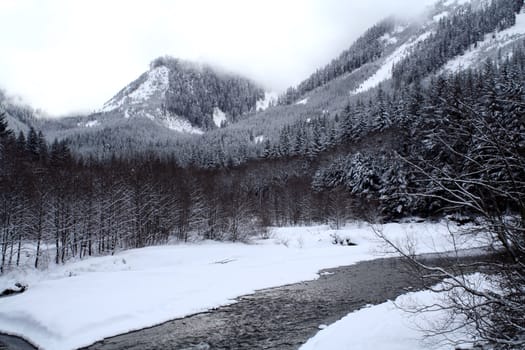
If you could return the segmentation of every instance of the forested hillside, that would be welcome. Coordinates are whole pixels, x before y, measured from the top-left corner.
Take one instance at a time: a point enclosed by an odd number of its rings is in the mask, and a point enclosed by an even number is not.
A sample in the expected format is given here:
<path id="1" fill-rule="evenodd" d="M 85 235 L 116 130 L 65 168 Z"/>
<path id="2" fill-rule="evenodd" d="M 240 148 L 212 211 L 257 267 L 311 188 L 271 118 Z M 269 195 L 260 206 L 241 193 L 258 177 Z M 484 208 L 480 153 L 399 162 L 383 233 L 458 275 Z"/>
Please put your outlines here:
<path id="1" fill-rule="evenodd" d="M 164 56 L 153 60 L 148 70 L 92 114 L 53 119 L 0 90 L 0 306 L 0 329 L 23 337 L 40 347 L 68 349 L 99 341 L 88 348 L 178 344 L 226 348 L 233 342 L 208 341 L 209 323 L 222 328 L 225 319 L 232 319 L 229 334 L 244 334 L 233 347 L 257 348 L 263 333 L 252 334 L 255 326 L 269 324 L 265 345 L 290 348 L 304 344 L 304 340 L 267 321 L 272 311 L 287 306 L 289 319 L 303 318 L 291 328 L 305 337 L 347 312 L 353 313 L 319 333 L 313 342 L 320 349 L 354 343 L 353 336 L 341 338 L 337 335 L 385 312 L 385 327 L 377 327 L 360 343 L 389 349 L 393 343 L 424 348 L 429 343 L 415 343 L 424 318 L 425 336 L 446 347 L 503 350 L 523 349 L 525 340 L 525 0 L 438 0 L 417 19 L 389 17 L 371 28 L 338 57 L 283 94 L 270 93 L 249 79 L 209 66 Z M 344 299 L 360 274 L 360 294 L 370 296 L 358 303 Z M 411 301 L 401 315 L 392 298 L 404 289 Z M 246 299 L 239 295 L 318 277 L 318 281 L 257 292 Z M 391 275 L 383 267 L 395 268 L 403 261 L 412 276 Z M 364 259 L 376 259 L 375 265 L 361 264 L 328 272 L 327 268 L 349 265 Z M 417 317 L 402 328 L 390 326 L 406 314 Z M 170 330 L 181 322 L 186 328 L 177 341 Z M 287 302 L 291 290 L 301 294 L 294 308 Z M 22 340 L 0 333 L 0 349 L 5 342 Z M 187 317 L 225 302 L 227 307 Z M 231 300 L 239 300 L 240 313 L 234 315 Z M 319 319 L 312 321 L 310 309 L 322 310 Z M 396 255 L 390 259 L 377 259 L 377 252 Z M 305 300 L 315 300 L 312 307 L 301 310 Z M 44 307 L 35 307 L 42 299 L 51 301 Z M 368 266 L 378 269 L 371 280 Z M 262 315 L 253 312 L 271 304 Z M 230 244 L 209 240 L 251 243 Z"/>
<path id="2" fill-rule="evenodd" d="M 335 60 L 280 98 L 281 104 L 258 113 L 244 115 L 226 127 L 208 131 L 202 135 L 193 134 L 189 137 L 160 129 L 148 118 L 116 126 L 85 128 L 71 133 L 64 131 L 61 135 L 67 137 L 73 151 L 102 158 L 129 154 L 130 146 L 137 151 L 152 152 L 177 159 L 179 165 L 184 167 L 190 164 L 205 168 L 242 164 L 275 151 L 281 141 L 283 130 L 321 119 L 330 124 L 337 124 L 348 104 L 366 103 L 381 90 L 387 94 L 411 86 L 427 85 L 431 77 L 445 70 L 452 73 L 460 69 L 481 67 L 485 59 L 500 60 L 510 53 L 516 43 L 525 38 L 524 15 L 515 9 L 521 7 L 522 1 L 496 0 L 492 2 L 474 0 L 463 5 L 448 1 L 440 1 L 421 22 L 409 22 L 392 18 L 384 21 L 372 28 L 348 50 Z M 358 117 L 360 123 L 371 123 L 365 113 Z M 475 57 L 462 57 L 477 50 L 483 50 Z M 103 144 L 111 147 L 100 147 L 99 137 L 105 140 Z M 53 134 L 52 127 L 50 131 L 45 134 Z M 291 93 L 294 97 L 285 97 Z"/>
<path id="3" fill-rule="evenodd" d="M 524 13 L 518 14 L 522 4 L 522 0 L 483 0 L 461 1 L 441 0 L 417 20 L 389 18 L 372 27 L 360 38 L 331 62 L 318 70 L 296 87 L 292 87 L 280 97 L 276 106 L 263 90 L 249 80 L 208 66 L 163 56 L 152 62 L 149 70 L 109 100 L 100 111 L 89 116 L 66 118 L 58 120 L 44 119 L 33 120 L 29 125 L 43 131 L 48 140 L 66 140 L 73 153 L 98 159 L 108 159 L 112 157 L 132 157 L 136 154 L 153 152 L 165 158 L 175 158 L 182 167 L 192 164 L 203 168 L 242 164 L 265 155 L 280 142 L 282 130 L 323 118 L 329 124 L 337 124 L 347 105 L 374 98 L 379 87 L 389 95 L 392 89 L 398 90 L 410 85 L 426 85 L 431 77 L 446 71 L 454 73 L 459 69 L 479 67 L 485 59 L 500 60 L 510 53 L 515 43 L 525 38 Z M 7 113 L 11 124 L 20 122 Z M 256 112 L 259 106 L 270 107 Z"/>
<path id="4" fill-rule="evenodd" d="M 323 117 L 283 129 L 279 143 L 267 145 L 264 157 L 240 165 L 226 164 L 204 168 L 199 164 L 180 165 L 178 160 L 150 154 L 129 159 L 116 157 L 103 161 L 73 157 L 64 142 L 45 143 L 43 136 L 31 129 L 27 137 L 10 133 L 3 122 L 1 133 L 2 155 L 1 180 L 2 267 L 7 267 L 19 261 L 21 242 L 29 239 L 37 242 L 35 265 L 39 262 L 39 244 L 53 242 L 56 248 L 55 261 L 62 262 L 71 257 L 105 253 L 125 247 L 137 247 L 164 242 L 173 234 L 184 240 L 192 234 L 205 238 L 238 240 L 268 225 L 302 224 L 313 222 L 328 222 L 337 225 L 349 219 L 374 217 L 389 220 L 409 215 L 433 216 L 459 212 L 468 213 L 469 207 L 450 208 L 443 204 L 451 194 L 448 189 L 429 186 L 432 176 L 464 180 L 470 187 L 489 182 L 503 193 L 515 191 L 514 184 L 522 184 L 525 178 L 524 96 L 525 46 L 523 42 L 515 47 L 510 57 L 498 63 L 487 61 L 482 68 L 436 77 L 423 87 L 411 85 L 394 93 L 379 92 L 370 101 L 349 105 L 336 122 Z M 513 204 L 502 195 L 500 210 L 513 210 Z M 478 194 L 483 196 L 483 185 Z"/>
<path id="5" fill-rule="evenodd" d="M 108 113 L 117 111 L 124 114 L 127 118 L 147 112 L 154 117 L 164 119 L 170 116 L 187 120 L 192 126 L 205 130 L 219 127 L 223 124 L 234 121 L 247 112 L 255 111 L 257 101 L 264 98 L 264 90 L 245 78 L 229 73 L 223 72 L 211 66 L 189 62 L 170 57 L 161 57 L 154 60 L 150 65 L 150 70 L 126 87 L 104 105 L 102 112 Z"/>
<path id="6" fill-rule="evenodd" d="M 438 30 L 427 39 L 418 41 L 409 55 L 392 67 L 393 78 L 362 94 L 355 94 L 338 113 L 316 113 L 287 121 L 271 135 L 262 133 L 266 119 L 253 116 L 230 126 L 196 137 L 174 138 L 162 133 L 156 141 L 146 129 L 143 137 L 155 144 L 153 149 L 137 147 L 133 137 L 136 127 L 129 126 L 129 135 L 118 144 L 113 144 L 112 128 L 101 128 L 96 133 L 79 135 L 49 143 L 37 128 L 12 132 L 5 122 L 15 111 L 4 107 L 0 125 L 0 222 L 2 269 L 18 264 L 24 241 L 36 241 L 35 266 L 41 264 L 41 245 L 54 245 L 54 262 L 61 263 L 72 257 L 109 253 L 121 248 L 138 247 L 165 242 L 171 237 L 240 240 L 271 225 L 301 224 L 327 222 L 337 226 L 350 219 L 395 220 L 412 215 L 434 217 L 449 214 L 468 214 L 476 209 L 460 203 L 451 206 L 449 201 L 461 191 L 467 190 L 496 205 L 488 209 L 504 213 L 516 211 L 525 177 L 525 93 L 525 40 L 513 40 L 500 55 L 455 72 L 439 71 L 445 60 L 473 45 L 482 33 L 511 26 L 524 2 L 499 0 L 476 8 L 466 7 L 456 14 L 440 19 Z M 230 87 L 231 98 L 206 100 L 196 106 L 204 110 L 217 105 L 237 117 L 259 97 L 259 90 L 227 78 L 221 81 Z M 165 106 L 172 110 L 193 105 L 170 83 L 165 96 L 173 92 L 186 103 Z M 163 60 L 153 62 L 152 70 L 168 66 L 173 74 L 179 61 Z M 136 86 L 132 84 L 111 102 L 127 104 L 126 98 Z M 387 21 L 369 31 L 366 35 L 379 36 L 390 27 Z M 476 37 L 454 26 L 478 24 Z M 77 152 L 79 143 L 93 148 L 94 152 Z M 134 124 L 148 128 L 150 118 L 137 118 L 145 124 Z M 251 91 L 239 98 L 238 91 L 244 87 Z M 207 73 L 201 75 L 203 81 L 216 79 Z M 277 110 L 290 111 L 293 106 L 277 106 Z M 94 118 L 88 129 L 97 128 Z M 437 42 L 442 56 L 435 54 Z M 434 61 L 424 59 L 429 55 L 436 56 Z M 216 81 L 218 92 L 225 87 Z M 99 142 L 105 145 L 101 156 Z M 498 19 L 486 21 L 485 16 Z M 426 61 L 428 66 L 414 62 Z"/>
<path id="7" fill-rule="evenodd" d="M 346 73 L 350 73 L 368 63 L 380 58 L 384 53 L 384 43 L 381 39 L 396 29 L 397 22 L 394 18 L 390 18 L 372 27 L 362 36 L 347 50 L 342 53 L 328 65 L 318 70 L 296 87 L 289 88 L 279 99 L 279 104 L 291 104 L 296 102 L 300 97 L 317 88 Z"/>
<path id="8" fill-rule="evenodd" d="M 151 62 L 150 69 L 115 95 L 98 111 L 86 116 L 74 116 L 62 118 L 47 118 L 33 119 L 29 125 L 42 130 L 50 142 L 55 139 L 66 140 L 74 153 L 104 159 L 110 158 L 114 155 L 130 157 L 137 153 L 153 151 L 157 153 L 168 154 L 176 150 L 179 142 L 185 141 L 189 137 L 198 135 L 233 124 L 250 112 L 254 112 L 265 100 L 265 90 L 250 80 L 235 74 L 208 65 L 190 62 L 170 57 L 160 57 Z"/>

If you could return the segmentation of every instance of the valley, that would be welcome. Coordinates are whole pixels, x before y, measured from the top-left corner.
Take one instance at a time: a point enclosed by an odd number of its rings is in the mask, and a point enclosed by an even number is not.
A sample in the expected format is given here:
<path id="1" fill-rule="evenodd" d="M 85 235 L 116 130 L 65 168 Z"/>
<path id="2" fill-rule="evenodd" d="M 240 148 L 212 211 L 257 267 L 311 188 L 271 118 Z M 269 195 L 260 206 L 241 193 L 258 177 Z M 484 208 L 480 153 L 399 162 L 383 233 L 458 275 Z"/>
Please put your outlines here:
<path id="1" fill-rule="evenodd" d="M 523 0 L 435 0 L 416 16 L 392 15 L 370 26 L 335 56 L 298 83 L 280 92 L 225 66 L 166 55 L 153 58 L 146 70 L 93 111 L 53 117 L 0 90 L 0 293 L 17 285 L 29 286 L 21 293 L 0 297 L 0 332 L 20 337 L 43 349 L 250 349 L 254 348 L 328 350 L 352 345 L 391 350 L 394 337 L 400 348 L 429 349 L 428 337 L 447 349 L 453 347 L 498 350 L 521 349 L 525 344 L 524 246 L 525 190 L 525 8 Z M 22 342 L 2 334 L 0 343 L 14 349 Z M 400 270 L 401 261 L 413 267 L 410 276 Z M 428 316 L 430 324 L 416 332 L 421 320 Z"/>

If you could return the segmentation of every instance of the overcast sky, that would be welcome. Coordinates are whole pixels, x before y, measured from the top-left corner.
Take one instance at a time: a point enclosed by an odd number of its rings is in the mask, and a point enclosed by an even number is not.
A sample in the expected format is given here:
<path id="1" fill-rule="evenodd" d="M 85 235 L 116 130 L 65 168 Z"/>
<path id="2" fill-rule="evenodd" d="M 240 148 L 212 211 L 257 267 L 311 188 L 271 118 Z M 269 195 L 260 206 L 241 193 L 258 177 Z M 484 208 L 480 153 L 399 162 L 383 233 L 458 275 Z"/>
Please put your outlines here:
<path id="1" fill-rule="evenodd" d="M 126 85 L 148 69 L 148 64 L 156 57 L 165 55 L 211 63 L 245 75 L 276 91 L 280 91 L 301 81 L 317 68 L 327 63 L 350 44 L 369 27 L 384 17 L 394 13 L 412 16 L 433 0 L 153 0 L 0 0 L 0 86 L 10 94 L 17 94 L 33 106 L 55 115 L 94 111 Z"/>

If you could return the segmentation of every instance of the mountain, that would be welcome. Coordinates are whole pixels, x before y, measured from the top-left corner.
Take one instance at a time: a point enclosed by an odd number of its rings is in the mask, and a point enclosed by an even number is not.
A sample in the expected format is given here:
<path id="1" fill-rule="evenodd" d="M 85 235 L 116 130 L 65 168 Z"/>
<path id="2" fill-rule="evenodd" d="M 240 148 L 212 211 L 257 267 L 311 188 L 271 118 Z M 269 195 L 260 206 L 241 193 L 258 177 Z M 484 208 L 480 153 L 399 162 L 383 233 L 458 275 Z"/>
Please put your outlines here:
<path id="1" fill-rule="evenodd" d="M 25 135 L 30 130 L 31 126 L 38 124 L 37 117 L 42 117 L 41 112 L 37 111 L 19 99 L 7 96 L 4 91 L 0 90 L 0 113 L 5 113 L 5 117 L 10 129 L 16 133 L 23 132 Z"/>
<path id="2" fill-rule="evenodd" d="M 168 241 L 173 234 L 185 241 L 193 234 L 207 239 L 238 238 L 241 232 L 253 232 L 253 227 L 321 223 L 343 224 L 352 218 L 386 222 L 417 216 L 425 217 L 460 216 L 492 212 L 499 218 L 523 218 L 523 190 L 525 182 L 525 94 L 525 34 L 523 0 L 455 1 L 440 1 L 418 20 L 388 19 L 371 28 L 344 53 L 278 99 L 278 104 L 256 112 L 263 91 L 248 93 L 242 79 L 168 58 L 153 63 L 149 71 L 110 100 L 101 111 L 89 116 L 50 120 L 27 118 L 10 103 L 3 105 L 10 116 L 37 126 L 50 138 L 59 135 L 66 141 L 46 145 L 36 130 L 16 139 L 4 132 L 1 142 L 0 188 L 8 218 L 47 225 L 44 236 L 41 224 L 27 225 L 27 237 L 44 237 L 47 242 L 61 242 L 63 249 L 57 245 L 56 262 L 77 254 L 70 246 L 83 250 L 82 242 L 92 243 L 99 253 L 114 252 L 117 247 L 138 247 Z M 175 132 L 166 126 L 166 116 L 181 119 L 202 133 Z M 230 123 L 220 129 L 212 117 L 219 108 Z M 25 239 L 25 230 L 10 238 L 13 248 Z M 243 101 L 249 101 L 250 107 L 242 108 Z"/>
<path id="3" fill-rule="evenodd" d="M 415 19 L 388 18 L 373 26 L 337 57 L 295 87 L 291 87 L 277 99 L 249 80 L 202 64 L 197 64 L 169 57 L 161 57 L 151 62 L 150 69 L 111 98 L 100 111 L 88 116 L 41 122 L 39 126 L 49 138 L 68 139 L 73 150 L 105 157 L 115 153 L 125 155 L 148 150 L 172 155 L 184 164 L 200 158 L 203 164 L 223 162 L 225 153 L 237 164 L 263 156 L 265 149 L 278 147 L 284 129 L 324 117 L 336 124 L 349 104 L 367 101 L 376 96 L 378 90 L 390 93 L 415 84 L 426 84 L 437 76 L 482 66 L 487 59 L 500 61 L 509 55 L 515 45 L 525 39 L 525 15 L 522 10 L 523 0 L 440 0 Z M 366 125 L 367 120 L 355 121 Z"/>
<path id="4" fill-rule="evenodd" d="M 339 114 L 349 102 L 368 98 L 379 85 L 384 89 L 388 89 L 390 84 L 394 84 L 398 88 L 402 79 L 404 84 L 409 84 L 417 79 L 422 80 L 446 72 L 453 72 L 481 66 L 488 58 L 495 59 L 501 58 L 512 49 L 513 45 L 525 38 L 525 16 L 523 12 L 516 14 L 516 9 L 521 9 L 523 1 L 517 0 L 488 1 L 484 0 L 441 0 L 429 8 L 418 19 L 387 18 L 369 29 L 346 50 L 328 64 L 317 70 L 309 77 L 295 87 L 290 88 L 279 97 L 279 106 L 256 117 L 265 118 L 270 122 L 285 116 L 292 120 L 314 118 L 322 114 Z"/>
<path id="5" fill-rule="evenodd" d="M 98 114 L 52 121 L 33 118 L 33 111 L 8 100 L 2 107 L 22 125 L 38 124 L 49 137 L 59 136 L 66 141 L 47 144 L 35 129 L 16 138 L 6 129 L 3 112 L 0 108 L 0 253 L 0 274 L 44 268 L 51 263 L 66 272 L 60 265 L 92 256 L 112 255 L 126 249 L 199 240 L 259 241 L 272 235 L 270 228 L 292 226 L 301 231 L 313 225 L 330 225 L 333 244 L 344 243 L 336 234 L 345 224 L 367 222 L 377 227 L 397 221 L 410 231 L 399 250 L 412 257 L 421 233 L 409 228 L 414 220 L 457 221 L 450 244 L 472 241 L 481 232 L 482 257 L 469 256 L 468 266 L 492 273 L 479 292 L 464 284 L 456 257 L 449 254 L 452 271 L 428 267 L 432 277 L 458 276 L 459 285 L 445 283 L 446 292 L 457 291 L 446 308 L 458 317 L 445 325 L 468 325 L 469 346 L 496 349 L 523 349 L 525 342 L 524 316 L 525 286 L 525 19 L 522 0 L 443 0 L 417 20 L 388 19 L 371 28 L 340 56 L 282 95 L 277 104 L 262 111 L 262 90 L 241 79 L 204 67 L 165 58 L 153 63 L 150 70 L 111 99 Z M 172 118 L 189 129 L 169 128 Z M 434 334 L 445 334 L 441 323 Z"/>
<path id="6" fill-rule="evenodd" d="M 35 128 L 41 129 L 50 141 L 56 138 L 67 140 L 72 149 L 80 153 L 104 157 L 114 154 L 129 155 L 133 152 L 147 151 L 166 152 L 176 147 L 177 142 L 236 122 L 248 113 L 267 108 L 272 102 L 272 94 L 266 93 L 264 89 L 249 79 L 205 64 L 200 64 L 169 57 L 161 57 L 152 61 L 148 70 L 106 102 L 100 110 L 87 116 L 75 116 L 57 119 L 41 119 L 32 121 Z"/>
<path id="7" fill-rule="evenodd" d="M 340 55 L 324 67 L 320 68 L 296 87 L 292 87 L 279 97 L 277 105 L 260 112 L 251 114 L 237 123 L 226 128 L 212 131 L 201 137 L 178 146 L 183 152 L 173 152 L 183 165 L 195 158 L 200 158 L 202 166 L 209 166 L 210 162 L 223 158 L 224 153 L 233 158 L 235 164 L 262 157 L 271 149 L 274 154 L 287 152 L 279 149 L 285 141 L 291 137 L 307 138 L 311 143 L 320 138 L 331 139 L 330 128 L 339 129 L 331 132 L 336 134 L 342 129 L 341 122 L 349 105 L 359 103 L 368 107 L 377 103 L 378 94 L 386 95 L 393 94 L 395 99 L 401 99 L 401 91 L 427 85 L 439 76 L 483 67 L 487 61 L 501 62 L 512 55 L 512 50 L 525 39 L 525 17 L 522 0 L 442 0 L 427 9 L 425 13 L 415 19 L 388 18 L 373 26 Z M 368 113 L 359 113 L 353 123 L 357 125 L 368 125 L 374 122 Z M 306 124 L 311 126 L 304 136 L 290 135 L 288 131 L 304 128 Z M 323 125 L 317 125 L 318 130 L 313 131 L 316 120 L 326 120 Z"/>
<path id="8" fill-rule="evenodd" d="M 190 133 L 201 133 L 205 130 L 221 127 L 230 122 L 234 122 L 244 114 L 255 110 L 259 101 L 264 99 L 265 93 L 263 89 L 248 79 L 233 74 L 222 72 L 210 66 L 190 62 L 168 57 L 161 57 L 152 62 L 149 70 L 127 86 L 116 95 L 103 105 L 101 113 L 109 113 L 118 115 L 125 118 L 145 117 L 163 123 L 168 129 Z"/>

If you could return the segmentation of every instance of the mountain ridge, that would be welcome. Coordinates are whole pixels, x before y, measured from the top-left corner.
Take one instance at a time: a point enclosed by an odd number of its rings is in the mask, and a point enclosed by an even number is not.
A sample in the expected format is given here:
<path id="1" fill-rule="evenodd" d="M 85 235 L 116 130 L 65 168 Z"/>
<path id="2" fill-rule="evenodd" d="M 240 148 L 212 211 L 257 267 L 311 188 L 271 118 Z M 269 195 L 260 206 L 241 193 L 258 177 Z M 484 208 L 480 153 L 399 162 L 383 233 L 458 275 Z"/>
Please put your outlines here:
<path id="1" fill-rule="evenodd" d="M 176 131 L 199 134 L 206 130 L 220 127 L 229 122 L 233 122 L 244 113 L 257 109 L 257 102 L 264 99 L 264 89 L 252 81 L 237 74 L 232 73 L 201 63 L 196 63 L 175 58 L 165 56 L 155 59 L 150 65 L 150 69 L 134 81 L 129 84 L 104 104 L 99 113 L 113 113 L 120 114 L 127 119 L 135 117 L 146 117 L 153 120 L 160 120 L 169 129 Z"/>
<path id="2" fill-rule="evenodd" d="M 152 62 L 148 70 L 106 102 L 101 110 L 86 117 L 39 122 L 39 126 L 49 138 L 68 139 L 73 149 L 85 154 L 107 149 L 108 142 L 112 151 L 125 148 L 121 144 L 133 144 L 136 151 L 153 150 L 185 159 L 188 153 L 221 153 L 226 149 L 239 154 L 239 158 L 254 158 L 262 155 L 265 141 L 277 142 L 283 127 L 325 116 L 337 119 L 349 103 L 366 100 L 378 89 L 398 89 L 403 80 L 411 81 L 416 73 L 424 81 L 442 73 L 481 65 L 486 58 L 497 59 L 511 49 L 513 44 L 525 37 L 523 10 L 517 14 L 513 13 L 524 1 L 512 0 L 441 0 L 427 10 L 422 17 L 412 21 L 390 17 L 373 26 L 335 59 L 315 72 L 304 81 L 277 98 L 249 80 L 204 64 L 198 64 L 169 57 L 159 57 Z M 465 20 L 480 24 L 474 36 L 457 48 L 449 49 L 437 64 L 430 61 L 442 53 L 432 51 L 437 44 L 447 47 L 442 38 L 452 34 L 450 45 L 460 38 L 463 32 L 450 30 Z M 429 71 L 415 73 L 414 65 L 415 61 L 434 64 L 424 69 Z M 221 158 L 216 154 L 211 154 L 209 158 Z M 494 17 L 487 21 L 486 13 Z M 103 137 L 104 142 L 96 140 Z"/>

